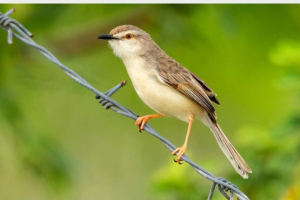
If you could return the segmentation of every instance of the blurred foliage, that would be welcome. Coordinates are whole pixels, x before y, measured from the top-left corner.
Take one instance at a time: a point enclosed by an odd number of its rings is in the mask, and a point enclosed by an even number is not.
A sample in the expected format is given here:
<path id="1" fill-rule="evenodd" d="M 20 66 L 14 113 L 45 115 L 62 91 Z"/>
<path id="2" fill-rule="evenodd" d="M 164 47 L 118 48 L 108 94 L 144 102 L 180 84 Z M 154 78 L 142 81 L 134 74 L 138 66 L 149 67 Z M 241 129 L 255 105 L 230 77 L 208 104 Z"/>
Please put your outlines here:
<path id="1" fill-rule="evenodd" d="M 179 168 L 174 165 L 174 163 L 170 163 L 165 166 L 160 170 L 158 170 L 153 178 L 151 187 L 152 191 L 163 196 L 162 200 L 163 199 L 181 200 L 186 199 L 194 200 L 199 199 L 203 199 L 207 198 L 206 192 L 209 192 L 201 189 L 202 185 L 200 184 L 199 177 L 187 172 L 192 169 L 186 164 Z"/>
<path id="2" fill-rule="evenodd" d="M 17 11 L 10 16 L 19 21 L 35 35 L 34 40 L 51 51 L 60 61 L 80 74 L 101 91 L 105 91 L 128 77 L 121 61 L 113 55 L 106 41 L 97 41 L 97 36 L 108 32 L 116 26 L 123 24 L 134 24 L 147 31 L 163 50 L 186 67 L 201 77 L 217 94 L 222 106 L 216 107 L 219 122 L 226 134 L 253 170 L 248 180 L 244 180 L 236 173 L 220 150 L 210 131 L 200 123 L 194 123 L 187 153 L 190 157 L 215 175 L 224 177 L 234 183 L 252 199 L 272 199 L 289 200 L 300 199 L 300 158 L 300 108 L 300 5 L 291 4 L 287 5 L 232 5 L 192 5 L 118 4 L 73 5 L 21 4 L 9 5 L 1 4 L 0 9 L 2 13 L 14 7 Z M 198 175 L 186 164 L 180 166 L 173 164 L 171 155 L 160 142 L 145 133 L 139 134 L 133 122 L 102 108 L 95 101 L 92 94 L 71 80 L 37 51 L 17 40 L 11 45 L 7 45 L 7 36 L 4 30 L 0 32 L 0 199 L 125 199 L 183 199 L 190 200 L 207 198 L 211 183 Z M 182 145 L 188 125 L 175 119 L 161 118 L 150 122 L 161 134 L 177 145 Z M 141 115 L 153 112 L 143 104 L 134 91 L 130 83 L 114 95 L 115 99 L 125 106 Z M 213 199 L 224 199 L 217 192 Z"/>

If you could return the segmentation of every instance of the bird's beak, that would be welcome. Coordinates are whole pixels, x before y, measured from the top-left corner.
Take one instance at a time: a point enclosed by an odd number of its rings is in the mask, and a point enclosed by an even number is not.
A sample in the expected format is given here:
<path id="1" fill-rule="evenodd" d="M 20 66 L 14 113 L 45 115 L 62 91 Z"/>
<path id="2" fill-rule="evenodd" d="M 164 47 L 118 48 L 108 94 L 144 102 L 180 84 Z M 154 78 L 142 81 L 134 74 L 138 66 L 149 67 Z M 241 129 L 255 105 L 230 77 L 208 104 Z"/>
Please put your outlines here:
<path id="1" fill-rule="evenodd" d="M 118 39 L 118 38 L 111 36 L 113 35 L 108 34 L 104 34 L 102 35 L 101 35 L 97 38 L 100 39 L 109 40 L 114 39 Z"/>

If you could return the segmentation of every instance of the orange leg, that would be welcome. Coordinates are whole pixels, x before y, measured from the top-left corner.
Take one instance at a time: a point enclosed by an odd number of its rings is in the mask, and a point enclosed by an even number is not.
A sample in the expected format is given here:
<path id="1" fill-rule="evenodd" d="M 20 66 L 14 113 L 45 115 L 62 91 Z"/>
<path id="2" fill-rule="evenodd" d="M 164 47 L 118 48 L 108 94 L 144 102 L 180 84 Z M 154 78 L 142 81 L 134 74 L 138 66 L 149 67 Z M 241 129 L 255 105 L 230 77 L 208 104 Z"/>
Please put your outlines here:
<path id="1" fill-rule="evenodd" d="M 177 158 L 177 163 L 180 164 L 182 163 L 180 163 L 182 155 L 184 154 L 187 148 L 187 145 L 191 129 L 194 118 L 194 116 L 191 116 L 189 119 L 189 123 L 187 132 L 186 136 L 185 141 L 182 147 L 178 148 L 171 153 L 174 155 L 176 154 Z"/>
<path id="2" fill-rule="evenodd" d="M 161 114 L 154 114 L 152 115 L 148 115 L 140 117 L 136 120 L 135 125 L 137 125 L 139 130 L 139 131 L 144 130 L 144 128 L 145 124 L 150 120 L 148 119 L 160 117 L 164 116 Z"/>

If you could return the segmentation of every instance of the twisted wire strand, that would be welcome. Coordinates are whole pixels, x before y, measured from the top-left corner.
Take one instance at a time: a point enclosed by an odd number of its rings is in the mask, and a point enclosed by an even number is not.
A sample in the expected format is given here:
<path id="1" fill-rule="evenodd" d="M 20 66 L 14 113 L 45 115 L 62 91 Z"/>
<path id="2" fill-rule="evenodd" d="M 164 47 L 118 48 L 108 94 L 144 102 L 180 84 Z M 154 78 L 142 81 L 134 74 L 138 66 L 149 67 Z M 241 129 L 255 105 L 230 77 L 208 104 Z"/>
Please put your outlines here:
<path id="1" fill-rule="evenodd" d="M 3 14 L 0 11 L 0 25 L 8 34 L 8 43 L 12 45 L 12 41 L 13 36 L 28 45 L 38 50 L 42 55 L 62 69 L 67 75 L 75 81 L 93 92 L 98 100 L 104 108 L 112 110 L 131 119 L 135 120 L 139 117 L 135 113 L 131 111 L 114 100 L 109 97 L 120 89 L 120 88 L 126 84 L 126 80 L 120 83 L 111 89 L 103 93 L 97 90 L 78 74 L 61 63 L 53 54 L 43 47 L 35 43 L 35 42 L 30 38 L 34 36 L 21 24 L 17 21 L 8 17 L 16 10 L 12 9 L 7 12 Z M 194 168 L 196 172 L 205 178 L 213 182 L 212 186 L 209 192 L 208 200 L 211 200 L 216 187 L 217 185 L 219 191 L 225 198 L 229 200 L 233 200 L 234 195 L 240 200 L 249 200 L 249 198 L 242 192 L 236 186 L 225 179 L 221 177 L 216 177 L 212 174 L 191 160 L 184 154 L 181 159 L 187 163 Z M 176 146 L 169 141 L 163 137 L 157 132 L 147 123 L 143 129 L 158 139 L 172 152 L 176 149 Z"/>

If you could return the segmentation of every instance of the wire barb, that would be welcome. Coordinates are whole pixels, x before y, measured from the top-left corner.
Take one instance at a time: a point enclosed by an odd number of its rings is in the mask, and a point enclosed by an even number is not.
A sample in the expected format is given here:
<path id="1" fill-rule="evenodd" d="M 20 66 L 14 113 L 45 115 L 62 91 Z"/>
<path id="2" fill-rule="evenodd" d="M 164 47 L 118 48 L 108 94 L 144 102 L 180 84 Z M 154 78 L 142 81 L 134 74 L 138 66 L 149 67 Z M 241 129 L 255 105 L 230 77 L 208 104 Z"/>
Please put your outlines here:
<path id="1" fill-rule="evenodd" d="M 95 97 L 102 106 L 107 109 L 110 109 L 118 113 L 134 120 L 138 119 L 138 115 L 137 115 L 111 98 L 109 97 L 112 95 L 122 87 L 126 84 L 126 80 L 120 83 L 111 89 L 103 93 L 102 93 L 97 90 L 84 79 L 75 72 L 64 65 L 56 58 L 53 54 L 43 47 L 35 43 L 35 42 L 30 38 L 34 36 L 21 24 L 17 21 L 8 17 L 16 10 L 12 9 L 4 14 L 0 13 L 0 25 L 8 34 L 8 43 L 12 45 L 12 40 L 13 36 L 28 45 L 36 49 L 50 61 L 57 65 L 59 67 L 71 78 L 78 83 L 90 90 L 96 95 Z M 213 182 L 212 186 L 209 193 L 208 200 L 211 200 L 216 186 L 218 186 L 218 189 L 223 196 L 227 199 L 233 200 L 234 195 L 240 200 L 249 200 L 249 198 L 234 185 L 225 179 L 223 178 L 218 178 L 203 168 L 192 161 L 184 154 L 180 160 L 184 161 L 194 168 L 196 172 L 205 178 Z M 163 137 L 158 133 L 147 123 L 143 129 L 158 139 L 172 152 L 176 149 L 176 146 Z M 230 196 L 226 193 L 230 192 Z"/>

